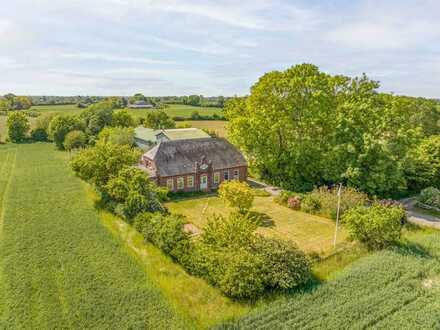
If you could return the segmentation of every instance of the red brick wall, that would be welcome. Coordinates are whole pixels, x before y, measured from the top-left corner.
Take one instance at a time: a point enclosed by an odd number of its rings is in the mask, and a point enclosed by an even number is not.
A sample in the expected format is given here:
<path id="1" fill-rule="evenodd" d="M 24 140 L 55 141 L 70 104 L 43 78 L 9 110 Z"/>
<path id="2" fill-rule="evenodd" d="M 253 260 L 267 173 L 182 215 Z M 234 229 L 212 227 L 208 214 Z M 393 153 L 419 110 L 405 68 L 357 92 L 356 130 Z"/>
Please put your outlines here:
<path id="1" fill-rule="evenodd" d="M 229 171 L 229 180 L 234 180 L 234 170 L 239 170 L 239 180 L 244 182 L 247 178 L 247 169 L 246 165 L 241 167 L 236 167 L 227 169 L 223 169 L 214 171 L 210 171 L 198 173 L 190 173 L 182 175 L 175 176 L 169 177 L 161 177 L 155 180 L 158 185 L 166 187 L 168 178 L 173 180 L 173 192 L 181 191 L 188 192 L 195 191 L 199 191 L 200 185 L 200 175 L 208 175 L 208 191 L 217 188 L 224 181 L 224 177 L 223 173 L 227 170 Z M 177 177 L 184 177 L 184 189 L 180 190 L 177 189 Z M 214 185 L 213 181 L 215 172 L 220 172 L 220 181 L 218 185 Z M 188 187 L 188 176 L 192 175 L 194 178 L 194 187 Z"/>

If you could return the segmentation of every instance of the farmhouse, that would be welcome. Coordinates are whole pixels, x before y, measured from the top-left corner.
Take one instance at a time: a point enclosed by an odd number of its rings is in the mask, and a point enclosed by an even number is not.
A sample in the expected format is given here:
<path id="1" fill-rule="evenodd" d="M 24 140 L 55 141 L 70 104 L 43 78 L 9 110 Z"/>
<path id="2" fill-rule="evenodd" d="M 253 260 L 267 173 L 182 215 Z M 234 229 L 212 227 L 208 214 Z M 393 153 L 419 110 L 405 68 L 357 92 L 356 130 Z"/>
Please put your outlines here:
<path id="1" fill-rule="evenodd" d="M 129 104 L 128 107 L 128 108 L 141 109 L 150 108 L 150 109 L 155 107 L 151 104 L 146 102 L 147 101 L 140 100 Z"/>
<path id="2" fill-rule="evenodd" d="M 200 129 L 196 128 L 169 129 L 156 130 L 140 126 L 135 129 L 134 139 L 137 146 L 145 150 L 149 149 L 158 143 L 162 141 L 179 140 L 189 139 L 210 138 L 210 137 L 207 133 Z"/>
<path id="3" fill-rule="evenodd" d="M 217 188 L 223 181 L 230 180 L 237 180 L 244 181 L 247 177 L 247 163 L 240 151 L 224 139 L 216 138 L 201 138 L 199 139 L 193 139 L 162 141 L 143 155 L 139 167 L 148 172 L 150 176 L 158 185 L 167 187 L 170 191 L 174 192 L 183 191 L 187 192 L 194 191 L 210 191 Z"/>

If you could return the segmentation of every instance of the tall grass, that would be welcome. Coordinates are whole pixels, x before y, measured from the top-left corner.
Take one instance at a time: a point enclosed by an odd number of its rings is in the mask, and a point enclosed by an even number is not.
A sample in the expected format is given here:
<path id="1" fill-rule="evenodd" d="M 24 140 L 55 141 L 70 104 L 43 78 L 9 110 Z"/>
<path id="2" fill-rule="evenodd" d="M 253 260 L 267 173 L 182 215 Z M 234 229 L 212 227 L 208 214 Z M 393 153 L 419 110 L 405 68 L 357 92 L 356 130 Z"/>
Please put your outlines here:
<path id="1" fill-rule="evenodd" d="M 103 227 L 91 201 L 86 198 L 81 187 L 81 182 L 73 176 L 66 163 L 66 153 L 56 152 L 51 144 L 31 144 L 33 145 L 0 146 L 0 197 L 1 201 L 0 278 L 0 328 L 25 329 L 73 328 L 78 329 L 94 328 L 135 329 L 144 328 L 173 329 L 190 327 L 171 306 L 145 273 L 117 240 Z"/>
<path id="2" fill-rule="evenodd" d="M 222 325 L 221 328 L 245 329 L 277 329 L 281 328 L 304 329 L 363 329 L 367 328 L 394 329 L 439 329 L 440 319 L 438 311 L 440 307 L 440 232 L 427 233 L 420 232 L 410 233 L 408 242 L 399 247 L 373 254 L 359 260 L 339 274 L 336 279 L 323 284 L 310 287 L 294 294 L 287 299 L 283 299 L 271 305 L 255 311 L 237 322 Z"/>

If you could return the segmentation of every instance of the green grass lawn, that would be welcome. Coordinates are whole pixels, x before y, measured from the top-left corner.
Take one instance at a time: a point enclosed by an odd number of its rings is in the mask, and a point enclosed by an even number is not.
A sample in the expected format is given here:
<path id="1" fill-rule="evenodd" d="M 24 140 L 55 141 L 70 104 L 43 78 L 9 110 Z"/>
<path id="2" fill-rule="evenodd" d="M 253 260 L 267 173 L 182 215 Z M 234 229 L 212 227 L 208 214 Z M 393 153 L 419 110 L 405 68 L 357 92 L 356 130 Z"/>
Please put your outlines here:
<path id="1" fill-rule="evenodd" d="M 193 127 L 202 129 L 206 129 L 214 131 L 218 136 L 227 138 L 227 131 L 226 129 L 227 121 L 194 121 L 188 120 L 190 121 L 181 122 L 177 122 L 177 127 L 179 127 L 179 124 L 186 123 L 190 124 L 192 128 Z"/>
<path id="2" fill-rule="evenodd" d="M 52 144 L 27 144 L 17 145 L 8 144 L 0 146 L 0 318 L 0 328 L 23 329 L 56 329 L 109 328 L 120 329 L 157 328 L 166 329 L 191 327 L 171 305 L 134 258 L 130 256 L 127 250 L 103 225 L 92 201 L 86 196 L 83 183 L 74 177 L 67 164 L 67 153 L 55 151 Z"/>
<path id="3" fill-rule="evenodd" d="M 258 229 L 259 232 L 266 235 L 290 240 L 294 242 L 303 250 L 307 252 L 316 252 L 320 254 L 325 255 L 333 251 L 333 241 L 335 226 L 334 221 L 324 218 L 302 212 L 295 211 L 274 202 L 272 197 L 256 197 L 254 203 L 253 211 L 263 214 L 268 218 L 267 225 Z M 201 228 L 206 224 L 208 218 L 214 214 L 227 215 L 231 210 L 216 196 L 180 200 L 167 203 L 167 207 L 173 212 L 182 214 L 186 216 L 190 222 Z M 337 242 L 339 247 L 346 245 L 347 232 L 342 228 L 339 233 Z"/>

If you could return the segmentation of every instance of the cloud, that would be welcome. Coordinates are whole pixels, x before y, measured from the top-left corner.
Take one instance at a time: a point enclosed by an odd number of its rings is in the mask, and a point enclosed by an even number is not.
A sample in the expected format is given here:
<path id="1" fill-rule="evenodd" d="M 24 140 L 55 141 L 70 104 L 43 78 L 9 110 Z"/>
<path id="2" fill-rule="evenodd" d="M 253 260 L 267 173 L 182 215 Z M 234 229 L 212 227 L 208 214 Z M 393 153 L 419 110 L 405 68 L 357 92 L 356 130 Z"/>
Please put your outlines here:
<path id="1" fill-rule="evenodd" d="M 105 61 L 112 62 L 129 62 L 133 63 L 154 64 L 165 65 L 176 64 L 176 61 L 170 61 L 153 59 L 142 57 L 136 57 L 115 55 L 103 53 L 79 52 L 74 52 L 72 53 L 63 53 L 59 54 L 60 57 L 68 59 L 79 60 Z"/>

